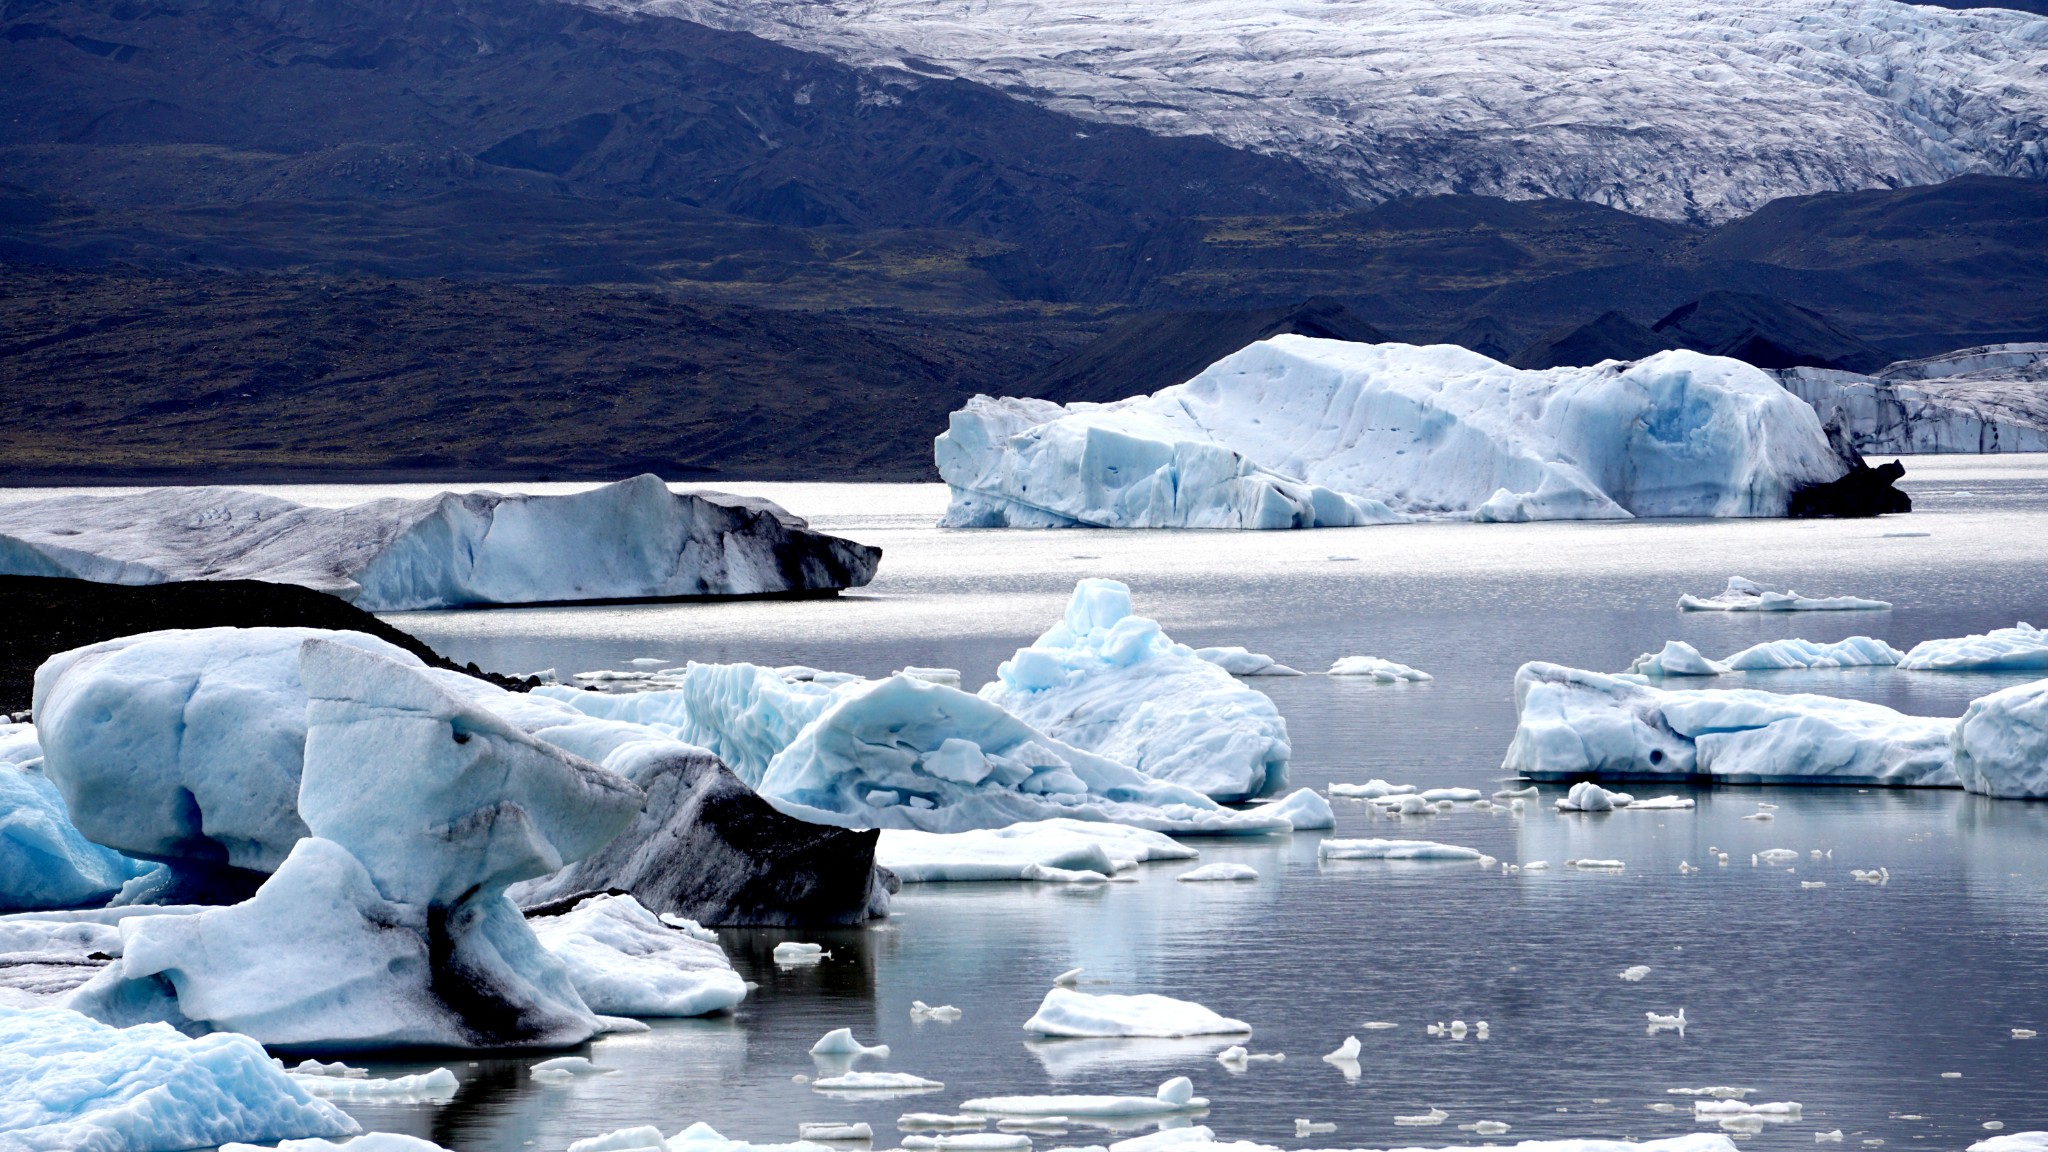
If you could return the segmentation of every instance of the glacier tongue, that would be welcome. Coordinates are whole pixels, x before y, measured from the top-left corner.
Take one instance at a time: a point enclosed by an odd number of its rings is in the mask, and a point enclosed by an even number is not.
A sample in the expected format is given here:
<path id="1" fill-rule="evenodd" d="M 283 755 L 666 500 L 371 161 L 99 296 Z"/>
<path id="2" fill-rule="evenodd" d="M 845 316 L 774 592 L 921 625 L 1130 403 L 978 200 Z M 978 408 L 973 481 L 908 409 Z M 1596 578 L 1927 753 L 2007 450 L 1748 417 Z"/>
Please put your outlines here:
<path id="1" fill-rule="evenodd" d="M 1340 4 L 1290 0 L 975 0 L 938 9 L 925 0 L 868 0 L 856 5 L 822 5 L 806 0 L 583 0 L 595 7 L 665 14 L 755 34 L 917 81 L 910 73 L 951 73 L 1082 118 L 1135 125 L 1163 135 L 1206 135 L 1236 147 L 1293 156 L 1369 199 L 1447 193 L 1584 199 L 1666 219 L 1728 220 L 1784 195 L 1936 183 L 1970 171 L 2038 178 L 2048 174 L 2047 19 L 1992 8 L 1963 12 L 1873 0 L 1730 0 L 1724 3 L 1641 4 L 1623 0 L 1353 0 Z"/>
<path id="2" fill-rule="evenodd" d="M 1813 406 L 1825 422 L 1841 427 L 1858 452 L 1908 454 L 2030 452 L 2048 451 L 2048 343 L 2017 343 L 1967 348 L 1925 359 L 1896 362 L 1871 375 L 1816 368 L 1791 368 L 1777 374 L 1786 387 Z"/>
<path id="3" fill-rule="evenodd" d="M 1282 334 L 1229 355 L 1186 383 L 1105 406 L 974 398 L 934 443 L 938 470 L 954 492 L 947 525 L 1256 528 L 1316 527 L 1424 518 L 1488 520 L 1783 516 L 1795 490 L 1843 477 L 1848 468 L 1830 447 L 1816 414 L 1763 371 L 1734 360 L 1674 350 L 1633 363 L 1524 372 L 1455 346 L 1369 345 Z"/>

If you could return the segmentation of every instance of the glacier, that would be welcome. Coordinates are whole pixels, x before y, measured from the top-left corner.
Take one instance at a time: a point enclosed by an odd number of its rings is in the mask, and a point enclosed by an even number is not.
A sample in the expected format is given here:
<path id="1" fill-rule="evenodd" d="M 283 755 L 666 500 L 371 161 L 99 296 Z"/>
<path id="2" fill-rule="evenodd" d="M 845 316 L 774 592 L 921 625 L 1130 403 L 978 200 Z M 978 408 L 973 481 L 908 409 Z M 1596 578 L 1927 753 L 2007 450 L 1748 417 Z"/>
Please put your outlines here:
<path id="1" fill-rule="evenodd" d="M 921 0 L 876 0 L 836 8 L 795 0 L 582 0 L 596 8 L 668 15 L 762 36 L 874 70 L 877 89 L 965 78 L 1075 116 L 1294 157 L 1368 201 L 1444 193 L 1585 200 L 1664 219 L 1718 222 L 1744 215 L 1781 196 L 1929 184 L 1973 171 L 2039 179 L 2048 173 L 2047 19 L 2017 12 L 1906 6 L 1881 0 L 1740 0 L 1719 4 L 1634 4 L 1619 0 L 1538 0 L 1506 6 L 1481 0 L 1361 0 L 1337 5 L 1284 0 L 1197 0 L 1169 5 L 1127 0 L 986 0 L 936 11 Z"/>
<path id="2" fill-rule="evenodd" d="M 1226 356 L 1186 383 L 1114 403 L 1069 405 L 977 397 L 955 412 L 935 444 L 935 461 L 954 498 L 941 524 L 958 527 L 1145 527 L 1281 530 L 1440 518 L 1494 522 L 1645 517 L 1764 517 L 1785 515 L 1795 491 L 1849 474 L 1813 411 L 1761 370 L 1741 362 L 1684 351 L 1663 352 L 1634 363 L 1523 372 L 1459 347 L 1365 344 L 1281 334 Z"/>
<path id="3" fill-rule="evenodd" d="M 235 1141 L 271 1142 L 290 1138 L 352 1135 L 361 1128 L 338 1108 L 308 1094 L 250 1037 L 228 1034 L 190 1038 L 161 1023 L 117 1029 L 65 1008 L 0 1008 L 0 1147 L 12 1152 L 144 1152 L 205 1147 Z"/>
<path id="4" fill-rule="evenodd" d="M 1909 716 L 1872 703 L 1814 695 L 1777 694 L 1753 690 L 1665 690 L 1621 678 L 1539 662 L 1522 665 L 1513 682 L 1518 724 L 1502 769 L 1538 780 L 1594 778 L 1610 780 L 1706 778 L 1725 783 L 1809 784 L 1822 783 L 1898 786 L 1956 786 L 1949 745 L 1955 719 Z"/>
<path id="5" fill-rule="evenodd" d="M 1924 359 L 1896 362 L 1870 375 L 1818 368 L 1791 368 L 1776 373 L 1785 387 L 1814 407 L 1824 422 L 1840 428 L 1858 452 L 1867 454 L 1999 453 L 2048 451 L 2048 343 L 2013 343 L 1966 348 Z"/>
<path id="6" fill-rule="evenodd" d="M 2048 679 L 2013 687 L 1973 700 L 1955 727 L 1952 744 L 1955 773 L 1966 790 L 1999 798 L 2048 799 Z"/>
<path id="7" fill-rule="evenodd" d="M 2015 626 L 1963 637 L 1928 640 L 1916 645 L 1899 662 L 1900 669 L 1914 671 L 1995 671 L 2048 669 L 2048 630 L 2038 629 L 2022 621 Z"/>
<path id="8" fill-rule="evenodd" d="M 1127 765 L 1148 776 L 1190 787 L 1218 801 L 1238 801 L 1266 795 L 1284 787 L 1291 750 L 1285 723 L 1269 696 L 1242 685 L 1227 671 L 1167 637 L 1156 621 L 1134 614 L 1129 586 L 1114 580 L 1091 578 L 1078 581 L 1061 621 L 998 666 L 996 677 L 978 694 L 1048 736 Z"/>
<path id="9" fill-rule="evenodd" d="M 569 979 L 593 1013 L 633 1017 L 692 1017 L 731 1011 L 745 998 L 748 989 L 717 942 L 692 933 L 687 925 L 672 928 L 629 896 L 601 895 L 587 898 L 560 916 L 533 916 L 527 922 L 543 946 L 567 967 Z"/>
<path id="10" fill-rule="evenodd" d="M 825 592 L 863 585 L 873 578 L 881 550 L 810 530 L 803 520 L 768 502 L 716 493 L 674 493 L 654 475 L 644 475 L 564 497 L 451 491 L 420 500 L 388 498 L 344 508 L 318 507 L 227 487 L 183 487 L 119 496 L 70 495 L 0 505 L 0 573 L 71 577 L 118 585 L 245 578 L 317 588 L 375 612 L 497 604 Z"/>

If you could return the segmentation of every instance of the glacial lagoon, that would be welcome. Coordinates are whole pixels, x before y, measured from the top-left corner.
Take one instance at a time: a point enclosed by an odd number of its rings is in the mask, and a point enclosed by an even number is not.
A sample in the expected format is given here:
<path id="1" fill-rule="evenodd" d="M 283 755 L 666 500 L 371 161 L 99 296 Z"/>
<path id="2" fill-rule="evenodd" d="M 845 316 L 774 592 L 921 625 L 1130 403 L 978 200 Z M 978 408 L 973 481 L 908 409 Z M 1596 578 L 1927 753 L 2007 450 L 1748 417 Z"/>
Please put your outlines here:
<path id="1" fill-rule="evenodd" d="M 2048 803 L 1991 800 L 1954 791 L 1629 786 L 1637 796 L 1693 795 L 1695 810 L 1558 815 L 1551 786 L 1522 814 L 1470 810 L 1396 820 L 1339 799 L 1335 832 L 1192 841 L 1206 862 L 1244 862 L 1260 873 L 1254 883 L 1176 884 L 1191 861 L 1142 865 L 1131 884 L 913 884 L 896 898 L 891 919 L 857 931 L 725 930 L 732 961 L 759 986 L 734 1017 L 654 1022 L 651 1032 L 601 1037 L 586 1053 L 614 1074 L 542 1084 L 526 1072 L 539 1056 L 370 1064 L 376 1076 L 450 1066 L 463 1083 L 451 1103 L 348 1105 L 366 1128 L 413 1133 L 466 1152 L 550 1149 L 617 1127 L 708 1122 L 730 1138 L 793 1141 L 800 1121 L 865 1121 L 892 1148 L 902 1112 L 951 1112 L 967 1097 L 1044 1092 L 1150 1093 L 1169 1076 L 1191 1076 L 1218 1137 L 1294 1147 L 1430 1147 L 1578 1136 L 1646 1138 L 1712 1130 L 1672 1088 L 1746 1086 L 1749 1102 L 1799 1101 L 1801 1118 L 1736 1135 L 1747 1147 L 1806 1147 L 1838 1128 L 1844 1145 L 1959 1149 L 1990 1131 L 2048 1127 L 2048 1039 L 2016 1039 L 2013 1029 L 2048 1030 Z M 1058 616 L 1077 578 L 1106 575 L 1131 584 L 1137 608 L 1189 645 L 1240 644 L 1311 672 L 1344 655 L 1378 655 L 1431 671 L 1431 683 L 1387 685 L 1320 676 L 1253 679 L 1289 720 L 1295 785 L 1368 780 L 1495 790 L 1514 723 L 1511 675 L 1527 659 L 1612 671 L 1676 638 L 1715 658 L 1763 640 L 1874 635 L 1896 646 L 2048 618 L 2048 456 L 1908 458 L 1915 514 L 1878 520 L 1413 525 L 1284 533 L 939 530 L 940 485 L 725 485 L 775 499 L 821 528 L 886 549 L 875 583 L 838 599 L 409 613 L 388 618 L 455 659 L 503 671 L 624 669 L 633 658 L 799 664 L 879 676 L 907 664 L 959 668 L 971 690 Z M 1084 991 L 1157 992 L 1197 1001 L 1255 1027 L 1245 1047 L 1288 1057 L 1233 1073 L 1213 1058 L 1232 1041 L 1028 1041 L 1021 1029 L 1057 973 L 1080 966 Z M 1750 674 L 1707 683 L 1868 698 L 1916 714 L 1955 716 L 1974 697 L 2039 675 L 1858 670 Z M 813 1090 L 812 1042 L 838 1026 L 894 1052 L 858 1067 L 921 1074 L 947 1086 L 929 1094 L 850 1099 Z M 1891 611 L 1768 615 L 1677 612 L 1680 593 L 1712 594 L 1734 573 L 1816 595 L 1846 593 L 1892 601 Z M 1508 863 L 1548 862 L 1515 875 L 1466 863 L 1319 862 L 1315 848 L 1325 835 L 1416 837 L 1470 846 Z M 384 485 L 264 488 L 317 504 L 424 491 Z M 788 938 L 821 942 L 833 955 L 818 966 L 777 968 L 772 947 Z M 1320 1058 L 1353 1034 L 1362 1042 L 1356 1078 Z M 1106 1133 L 1077 1123 L 1036 1146 L 1102 1143 Z M 1488 1038 L 1428 1035 L 1428 1024 L 1487 1021 Z M 911 1001 L 958 1006 L 959 1021 L 911 1021 Z M 1651 1031 L 1644 1015 L 1684 1008 L 1687 1029 Z M 1578 871 L 1565 860 L 1623 860 L 1622 871 Z M 1296 1139 L 1296 1118 L 1336 1124 L 1336 1131 Z M 1447 1115 L 1433 1127 L 1395 1124 L 1434 1107 Z M 1750 858 L 1772 847 L 1799 853 L 1774 866 Z M 1482 1120 L 1510 1125 L 1504 1136 L 1458 1128 Z M 1883 866 L 1882 885 L 1850 876 Z"/>

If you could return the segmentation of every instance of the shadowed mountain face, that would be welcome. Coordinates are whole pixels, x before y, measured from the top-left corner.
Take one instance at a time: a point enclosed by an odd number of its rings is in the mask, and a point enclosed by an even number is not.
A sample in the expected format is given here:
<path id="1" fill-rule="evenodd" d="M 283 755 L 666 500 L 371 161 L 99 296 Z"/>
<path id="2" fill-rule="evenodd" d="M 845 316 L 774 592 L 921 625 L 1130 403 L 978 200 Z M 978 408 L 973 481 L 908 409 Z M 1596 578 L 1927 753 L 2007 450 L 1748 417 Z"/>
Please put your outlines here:
<path id="1" fill-rule="evenodd" d="M 1569 326 L 1552 331 L 1518 352 L 1508 363 L 1521 369 L 1544 369 L 1569 366 L 1588 366 L 1608 360 L 1633 361 L 1680 345 L 1671 338 L 1638 324 L 1621 311 L 1612 310 L 1583 325 Z"/>
<path id="2" fill-rule="evenodd" d="M 1653 326 L 1652 332 L 1683 347 L 1715 355 L 1730 356 L 1769 370 L 1805 366 L 1860 372 L 1873 372 L 1893 359 L 1880 350 L 1844 332 L 1818 314 L 1759 294 L 1714 291 L 1673 311 Z"/>

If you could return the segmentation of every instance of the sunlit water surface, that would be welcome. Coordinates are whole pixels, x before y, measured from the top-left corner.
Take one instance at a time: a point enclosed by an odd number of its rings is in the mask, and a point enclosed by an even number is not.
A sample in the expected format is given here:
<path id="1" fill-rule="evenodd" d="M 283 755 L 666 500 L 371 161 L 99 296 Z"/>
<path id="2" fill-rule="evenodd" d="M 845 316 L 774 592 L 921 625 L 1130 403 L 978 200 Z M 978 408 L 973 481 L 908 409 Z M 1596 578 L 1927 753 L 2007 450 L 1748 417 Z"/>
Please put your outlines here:
<path id="1" fill-rule="evenodd" d="M 1086 889 L 1016 884 L 910 886 L 887 921 L 861 931 L 723 933 L 736 964 L 761 986 L 732 1018 L 657 1023 L 651 1033 L 601 1038 L 588 1054 L 617 1073 L 550 1087 L 527 1078 L 531 1057 L 451 1062 L 465 1084 L 453 1104 L 351 1108 L 367 1126 L 414 1133 L 469 1152 L 551 1149 L 608 1129 L 651 1122 L 670 1134 L 696 1119 L 757 1142 L 794 1139 L 800 1120 L 868 1121 L 888 1148 L 903 1111 L 949 1111 L 969 1096 L 1056 1091 L 1148 1093 L 1169 1075 L 1192 1076 L 1217 1134 L 1291 1147 L 1482 1145 L 1461 1123 L 1504 1121 L 1515 1139 L 1596 1135 L 1647 1138 L 1701 1129 L 1672 1087 L 1751 1086 L 1750 1101 L 1800 1101 L 1804 1118 L 1743 1138 L 1749 1147 L 1812 1147 L 1815 1132 L 1841 1128 L 1846 1144 L 1961 1149 L 1993 1124 L 2048 1129 L 2048 1040 L 2013 1039 L 2012 1028 L 2048 1029 L 2048 803 L 1996 802 L 1952 792 L 1732 788 L 1699 793 L 1697 810 L 1565 817 L 1541 804 L 1522 816 L 1465 811 L 1398 822 L 1339 800 L 1337 834 L 1433 838 L 1552 868 L 1510 876 L 1464 864 L 1318 864 L 1318 834 L 1198 843 L 1205 861 L 1244 861 L 1261 873 L 1252 884 L 1176 884 L 1182 864 L 1146 865 L 1134 883 Z M 1384 686 L 1319 676 L 1255 680 L 1289 720 L 1296 784 L 1368 779 L 1494 789 L 1513 726 L 1512 671 L 1530 659 L 1612 670 L 1674 638 L 1717 657 L 1766 638 L 1876 635 L 1897 646 L 2048 617 L 2048 457 L 1908 459 L 1916 514 L 1861 522 L 1669 522 L 1406 526 L 1293 533 L 939 531 L 943 488 L 913 485 L 737 485 L 886 552 L 874 585 L 836 600 L 416 613 L 390 619 L 449 655 L 501 671 L 614 669 L 633 657 L 812 665 L 878 675 L 907 664 L 956 666 L 971 689 L 1058 615 L 1076 578 L 1114 576 L 1179 641 L 1242 644 L 1310 672 L 1351 653 L 1384 656 L 1432 671 L 1431 684 Z M 1232 1074 L 1211 1058 L 1228 1042 L 1027 1041 L 1021 1029 L 1056 973 L 1081 965 L 1103 990 L 1189 997 L 1256 1027 L 1248 1047 L 1288 1058 Z M 1756 674 L 1716 682 L 1867 698 L 1919 714 L 1957 716 L 1970 699 L 2029 676 L 1885 671 Z M 944 1080 L 943 1092 L 881 1100 L 833 1099 L 795 1078 L 818 1074 L 807 1047 L 840 1025 L 895 1054 L 864 1066 Z M 1681 592 L 1711 593 L 1733 573 L 1815 594 L 1847 593 L 1894 602 L 1892 611 L 1772 615 L 1679 614 Z M 783 938 L 818 939 L 834 951 L 823 966 L 778 972 L 768 953 Z M 334 504 L 431 487 L 268 488 L 301 500 Z M 1364 1045 L 1357 1080 L 1318 1058 L 1355 1033 Z M 1488 1040 L 1428 1037 L 1427 1023 L 1487 1020 Z M 912 1023 L 912 999 L 961 1007 L 959 1023 Z M 1647 1031 L 1644 1013 L 1686 1009 L 1685 1033 Z M 1751 853 L 1779 846 L 1802 854 L 1791 867 L 1751 866 Z M 1562 869 L 1566 858 L 1623 859 L 1618 875 Z M 1106 1134 L 1080 1126 L 1037 1145 L 1102 1142 Z M 1295 1117 L 1336 1123 L 1336 1133 L 1296 1140 Z M 1434 1106 L 1450 1115 L 1436 1128 L 1394 1124 Z M 1873 887 L 1848 872 L 1883 865 L 1892 879 Z M 1760 800 L 1779 805 L 1771 822 L 1746 821 Z M 1636 984 L 1617 975 L 1637 963 L 1652 971 Z"/>

